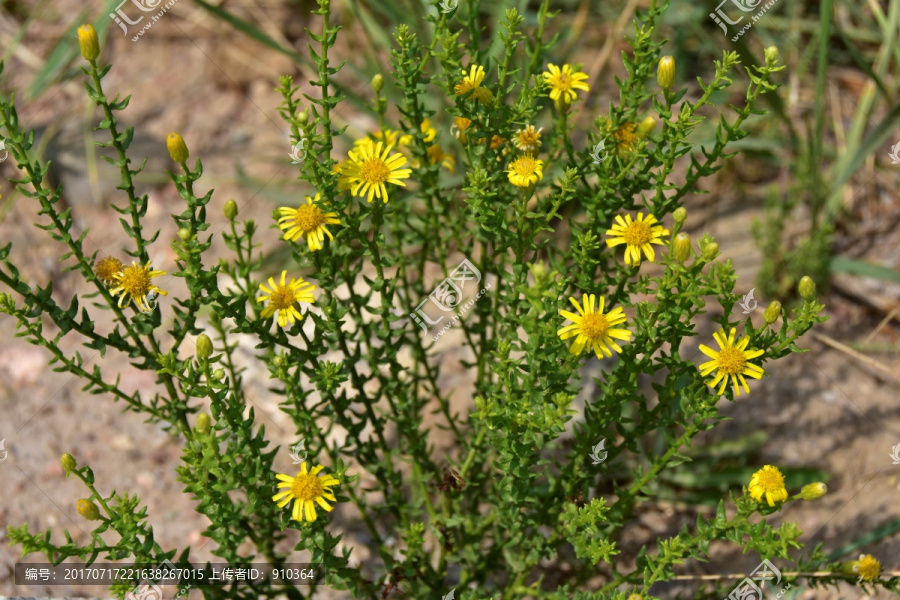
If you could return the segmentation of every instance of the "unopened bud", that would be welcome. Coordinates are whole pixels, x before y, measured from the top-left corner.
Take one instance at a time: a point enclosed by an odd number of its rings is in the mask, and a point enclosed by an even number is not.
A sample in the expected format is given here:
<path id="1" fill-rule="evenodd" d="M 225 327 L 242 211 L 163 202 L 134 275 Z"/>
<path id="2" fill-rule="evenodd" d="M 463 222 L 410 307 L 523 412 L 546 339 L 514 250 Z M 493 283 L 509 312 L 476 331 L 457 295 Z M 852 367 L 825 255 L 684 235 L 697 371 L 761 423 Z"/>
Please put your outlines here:
<path id="1" fill-rule="evenodd" d="M 195 431 L 199 434 L 205 434 L 209 432 L 211 423 L 210 416 L 206 413 L 200 413 L 197 418 L 195 427 Z"/>
<path id="2" fill-rule="evenodd" d="M 189 156 L 189 151 L 182 137 L 177 133 L 173 132 L 168 135 L 167 140 L 167 149 L 172 159 L 180 164 L 186 162 Z"/>
<path id="3" fill-rule="evenodd" d="M 781 314 L 782 308 L 782 304 L 778 301 L 773 301 L 766 309 L 764 313 L 764 321 L 768 324 L 775 323 Z"/>
<path id="4" fill-rule="evenodd" d="M 661 88 L 666 91 L 670 89 L 674 83 L 675 77 L 675 62 L 673 56 L 663 56 L 660 60 L 658 65 L 657 78 L 658 83 Z"/>
<path id="5" fill-rule="evenodd" d="M 67 476 L 69 474 L 77 468 L 77 463 L 73 456 L 67 453 L 65 453 L 61 456 L 60 463 Z"/>
<path id="6" fill-rule="evenodd" d="M 687 233 L 681 232 L 676 235 L 672 244 L 672 248 L 671 252 L 674 259 L 680 263 L 684 263 L 690 257 L 691 253 L 692 245 L 690 237 Z"/>
<path id="7" fill-rule="evenodd" d="M 218 381 L 222 380 L 225 376 L 225 371 L 220 368 L 215 370 L 212 374 L 212 378 L 217 381 Z"/>
<path id="8" fill-rule="evenodd" d="M 238 208 L 236 203 L 234 199 L 229 199 L 226 203 L 224 209 L 224 213 L 226 217 L 230 221 L 235 219 L 238 214 Z"/>
<path id="9" fill-rule="evenodd" d="M 676 226 L 680 227 L 686 220 L 688 215 L 687 210 L 683 207 L 678 207 L 673 213 L 673 218 Z"/>
<path id="10" fill-rule="evenodd" d="M 92 62 L 98 58 L 100 51 L 97 33 L 93 26 L 88 23 L 79 27 L 77 33 L 81 53 L 84 59 Z"/>
<path id="11" fill-rule="evenodd" d="M 100 515 L 99 510 L 93 502 L 87 499 L 80 499 L 77 501 L 76 508 L 77 512 L 83 516 L 86 520 L 100 520 Z"/>
<path id="12" fill-rule="evenodd" d="M 808 275 L 801 278 L 798 286 L 798 290 L 801 297 L 805 299 L 809 299 L 813 298 L 816 294 L 816 286 L 812 279 Z"/>
<path id="13" fill-rule="evenodd" d="M 177 233 L 178 237 L 183 241 L 189 241 L 192 236 L 190 229 L 185 228 L 181 228 Z"/>
<path id="14" fill-rule="evenodd" d="M 719 251 L 719 245 L 715 242 L 709 242 L 703 247 L 701 251 L 703 259 L 709 261 L 714 259 L 718 255 Z"/>
<path id="15" fill-rule="evenodd" d="M 309 119 L 309 114 L 307 110 L 304 110 L 298 114 L 297 119 L 301 126 L 305 126 L 308 123 Z"/>
<path id="16" fill-rule="evenodd" d="M 636 129 L 635 133 L 640 139 L 645 137 L 654 131 L 656 123 L 656 119 L 652 116 L 648 116 L 643 119 Z"/>
<path id="17" fill-rule="evenodd" d="M 213 348 L 212 342 L 208 335 L 202 334 L 197 338 L 196 347 L 196 354 L 198 358 L 205 359 L 212 355 Z"/>
<path id="18" fill-rule="evenodd" d="M 770 46 L 765 49 L 764 53 L 765 59 L 767 64 L 772 64 L 778 61 L 779 56 L 779 52 L 777 46 Z"/>
<path id="19" fill-rule="evenodd" d="M 374 75 L 371 81 L 371 86 L 375 92 L 380 92 L 383 88 L 384 84 L 384 80 L 383 76 L 379 72 L 379 74 Z"/>
<path id="20" fill-rule="evenodd" d="M 800 493 L 795 497 L 805 500 L 815 500 L 825 495 L 827 491 L 827 487 L 825 483 L 821 482 L 817 482 L 809 484 L 802 487 Z"/>

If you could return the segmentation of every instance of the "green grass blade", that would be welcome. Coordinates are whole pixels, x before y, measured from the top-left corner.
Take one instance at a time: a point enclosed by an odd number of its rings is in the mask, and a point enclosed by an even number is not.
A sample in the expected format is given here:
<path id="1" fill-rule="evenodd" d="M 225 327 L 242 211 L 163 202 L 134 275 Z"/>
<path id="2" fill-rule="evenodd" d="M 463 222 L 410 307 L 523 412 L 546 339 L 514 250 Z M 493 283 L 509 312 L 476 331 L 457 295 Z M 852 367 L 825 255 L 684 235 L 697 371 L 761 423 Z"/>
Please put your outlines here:
<path id="1" fill-rule="evenodd" d="M 900 283 L 900 272 L 894 270 L 889 268 L 850 258 L 842 257 L 834 257 L 830 263 L 830 270 L 833 272 L 842 272 L 850 274 L 864 276 L 895 283 Z"/>
<path id="2" fill-rule="evenodd" d="M 900 531 L 900 518 L 888 522 L 881 526 L 871 531 L 864 534 L 855 540 L 839 548 L 826 557 L 830 561 L 836 561 L 846 556 L 854 554 L 857 550 L 861 548 L 879 541 L 899 531 Z"/>

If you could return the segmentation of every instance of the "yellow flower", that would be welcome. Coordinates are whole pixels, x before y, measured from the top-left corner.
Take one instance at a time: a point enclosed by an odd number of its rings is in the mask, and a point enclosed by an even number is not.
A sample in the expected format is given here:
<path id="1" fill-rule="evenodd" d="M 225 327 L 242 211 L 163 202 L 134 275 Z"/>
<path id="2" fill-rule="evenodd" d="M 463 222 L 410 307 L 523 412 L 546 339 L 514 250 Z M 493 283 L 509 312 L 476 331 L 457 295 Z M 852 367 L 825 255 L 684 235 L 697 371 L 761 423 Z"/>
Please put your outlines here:
<path id="1" fill-rule="evenodd" d="M 763 350 L 745 350 L 751 338 L 745 336 L 736 344 L 734 343 L 736 328 L 732 328 L 726 340 L 724 329 L 713 334 L 722 351 L 717 352 L 702 344 L 698 348 L 712 360 L 699 365 L 701 375 L 705 377 L 714 371 L 718 371 L 717 375 L 708 385 L 714 388 L 721 380 L 722 384 L 717 394 L 722 395 L 728 385 L 730 376 L 737 395 L 740 395 L 740 385 L 748 395 L 750 391 L 744 376 L 760 379 L 764 373 L 764 369 L 747 361 L 765 354 Z"/>
<path id="2" fill-rule="evenodd" d="M 750 494 L 753 499 L 759 502 L 765 497 L 770 507 L 774 507 L 775 502 L 781 502 L 787 500 L 788 496 L 784 483 L 784 477 L 777 467 L 766 465 L 752 476 L 748 489 Z"/>
<path id="3" fill-rule="evenodd" d="M 875 557 L 870 554 L 861 554 L 853 571 L 859 573 L 861 579 L 868 581 L 871 581 L 879 577 L 881 570 L 881 564 Z"/>
<path id="4" fill-rule="evenodd" d="M 628 265 L 641 265 L 641 251 L 651 263 L 655 261 L 655 252 L 651 244 L 663 245 L 661 236 L 670 234 L 669 230 L 660 225 L 652 225 L 659 221 L 652 215 L 648 215 L 645 220 L 642 212 L 638 212 L 636 221 L 632 220 L 631 215 L 626 214 L 624 220 L 619 214 L 615 218 L 617 223 L 612 225 L 610 229 L 606 231 L 608 247 L 613 247 L 622 243 L 626 244 L 624 261 Z"/>
<path id="5" fill-rule="evenodd" d="M 94 266 L 94 272 L 99 280 L 108 286 L 116 282 L 115 276 L 121 272 L 124 267 L 122 261 L 115 257 L 109 256 L 98 260 Z"/>
<path id="6" fill-rule="evenodd" d="M 551 63 L 548 66 L 548 71 L 543 73 L 545 83 L 551 87 L 550 98 L 556 102 L 562 97 L 565 104 L 572 103 L 577 97 L 576 90 L 590 91 L 589 86 L 584 82 L 588 77 L 585 73 L 579 72 L 573 72 L 568 64 L 563 65 L 562 69 Z"/>
<path id="7" fill-rule="evenodd" d="M 97 59 L 100 52 L 98 38 L 96 31 L 91 24 L 86 24 L 79 27 L 77 31 L 81 54 L 86 61 L 93 61 Z"/>
<path id="8" fill-rule="evenodd" d="M 119 308 L 126 306 L 133 300 L 140 311 L 148 313 L 151 309 L 146 302 L 147 294 L 151 292 L 167 295 L 168 291 L 163 291 L 152 283 L 152 278 L 166 274 L 166 271 L 152 270 L 150 261 L 143 267 L 133 260 L 132 265 L 125 267 L 113 276 L 116 287 L 110 289 L 110 294 L 115 296 L 121 294 L 118 303 Z"/>
<path id="9" fill-rule="evenodd" d="M 596 297 L 594 294 L 582 294 L 583 309 L 573 297 L 568 298 L 575 307 L 579 314 L 561 310 L 560 314 L 574 323 L 558 330 L 557 334 L 563 341 L 577 335 L 575 341 L 570 348 L 570 353 L 578 355 L 586 348 L 594 351 L 598 358 L 602 358 L 601 351 L 607 358 L 612 356 L 611 348 L 618 353 L 622 352 L 621 347 L 615 342 L 613 338 L 626 341 L 630 340 L 632 334 L 629 330 L 615 327 L 626 323 L 626 317 L 622 307 L 618 307 L 603 315 L 605 300 L 603 296 L 599 297 L 599 305 L 594 310 Z"/>
<path id="10" fill-rule="evenodd" d="M 368 136 L 355 140 L 354 145 L 355 149 L 360 146 L 373 144 L 377 141 L 383 141 L 392 146 L 408 146 L 413 137 L 398 130 L 387 129 L 383 131 L 378 131 L 372 134 L 375 140 Z"/>
<path id="11" fill-rule="evenodd" d="M 256 298 L 258 302 L 268 301 L 268 304 L 261 313 L 262 318 L 267 318 L 278 312 L 277 318 L 279 326 L 284 327 L 297 321 L 302 320 L 303 316 L 299 310 L 298 302 L 314 303 L 314 296 L 312 291 L 316 287 L 301 278 L 295 280 L 292 276 L 286 284 L 286 271 L 282 271 L 280 282 L 276 285 L 274 278 L 270 277 L 268 280 L 269 288 L 260 283 L 259 289 L 266 294 Z"/>
<path id="12" fill-rule="evenodd" d="M 481 85 L 485 77 L 484 66 L 472 65 L 468 76 L 463 69 L 464 80 L 455 86 L 455 91 L 457 95 L 463 95 L 473 90 L 471 98 L 473 97 L 483 104 L 487 104 L 493 99 L 493 95 L 491 91 Z"/>
<path id="13" fill-rule="evenodd" d="M 279 482 L 276 487 L 287 489 L 276 494 L 271 499 L 277 503 L 278 508 L 282 508 L 293 500 L 292 515 L 293 520 L 312 522 L 316 520 L 316 504 L 329 513 L 334 508 L 324 501 L 337 502 L 330 487 L 341 484 L 336 478 L 330 475 L 318 477 L 319 472 L 325 467 L 319 465 L 309 470 L 306 462 L 303 462 L 299 471 L 295 477 L 281 474 L 275 474 Z"/>
<path id="14" fill-rule="evenodd" d="M 535 129 L 533 125 L 530 125 L 524 129 L 521 129 L 516 132 L 514 139 L 514 145 L 520 150 L 524 152 L 531 153 L 535 152 L 542 144 L 540 140 L 541 136 L 541 132 L 543 128 Z"/>
<path id="15" fill-rule="evenodd" d="M 454 124 L 451 128 L 451 133 L 461 142 L 465 143 L 466 139 L 467 139 L 465 131 L 471 125 L 472 121 L 464 117 L 454 117 Z"/>
<path id="16" fill-rule="evenodd" d="M 433 164 L 440 162 L 442 166 L 448 169 L 451 173 L 455 172 L 455 158 L 451 155 L 445 152 L 437 145 L 432 145 L 427 148 L 427 153 L 430 163 Z"/>
<path id="17" fill-rule="evenodd" d="M 543 177 L 543 161 L 536 159 L 530 155 L 524 155 L 511 162 L 507 171 L 509 181 L 515 186 L 524 188 L 533 185 Z"/>
<path id="18" fill-rule="evenodd" d="M 354 159 L 343 165 L 341 169 L 342 177 L 351 184 L 351 193 L 360 197 L 367 196 L 367 201 L 372 202 L 373 196 L 387 203 L 388 199 L 387 190 L 385 183 L 390 183 L 402 186 L 406 185 L 402 180 L 410 177 L 411 169 L 400 169 L 407 161 L 406 157 L 399 153 L 390 155 L 393 146 L 389 145 L 382 152 L 383 142 L 372 145 L 361 144 L 352 157 Z"/>
<path id="19" fill-rule="evenodd" d="M 345 177 L 341 177 L 342 167 L 348 161 L 341 161 L 334 164 L 332 168 L 332 174 L 338 177 L 338 190 L 345 191 L 343 190 L 348 190 L 352 187 L 350 183 Z"/>
<path id="20" fill-rule="evenodd" d="M 427 143 L 433 141 L 435 138 L 437 133 L 435 128 L 432 127 L 430 120 L 427 118 L 422 121 L 420 128 L 423 133 L 425 133 L 425 137 L 424 141 Z"/>
<path id="21" fill-rule="evenodd" d="M 332 240 L 334 239 L 331 233 L 327 230 L 326 225 L 340 225 L 336 212 L 323 212 L 314 202 L 320 201 L 320 194 L 317 193 L 314 199 L 306 196 L 307 204 L 294 209 L 289 207 L 280 207 L 279 227 L 285 232 L 284 236 L 285 240 L 295 241 L 302 236 L 306 236 L 307 242 L 311 251 L 315 251 L 323 248 L 324 234 Z"/>
<path id="22" fill-rule="evenodd" d="M 619 127 L 613 135 L 616 142 L 616 152 L 620 155 L 625 155 L 634 152 L 636 143 L 640 140 L 639 135 L 635 133 L 635 123 L 625 123 Z"/>

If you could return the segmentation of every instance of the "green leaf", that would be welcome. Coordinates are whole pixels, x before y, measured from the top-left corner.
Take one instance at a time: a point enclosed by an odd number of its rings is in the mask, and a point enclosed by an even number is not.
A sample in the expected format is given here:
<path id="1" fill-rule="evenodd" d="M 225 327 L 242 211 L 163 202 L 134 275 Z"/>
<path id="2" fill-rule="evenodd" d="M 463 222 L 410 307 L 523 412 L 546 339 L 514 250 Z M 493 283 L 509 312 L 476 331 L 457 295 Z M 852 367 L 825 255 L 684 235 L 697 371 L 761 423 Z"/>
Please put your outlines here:
<path id="1" fill-rule="evenodd" d="M 843 257 L 834 257 L 830 263 L 830 272 L 842 272 L 862 276 L 870 277 L 884 281 L 896 283 L 900 283 L 900 272 L 889 268 L 877 265 L 860 260 Z"/>

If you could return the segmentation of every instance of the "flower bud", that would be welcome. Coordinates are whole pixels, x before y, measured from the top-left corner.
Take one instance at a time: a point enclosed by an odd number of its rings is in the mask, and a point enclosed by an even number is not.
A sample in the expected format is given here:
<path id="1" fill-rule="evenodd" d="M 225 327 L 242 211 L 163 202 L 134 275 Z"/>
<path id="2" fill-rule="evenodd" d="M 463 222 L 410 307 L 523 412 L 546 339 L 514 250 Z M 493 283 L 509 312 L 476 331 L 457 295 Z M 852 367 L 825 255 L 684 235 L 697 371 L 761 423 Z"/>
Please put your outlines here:
<path id="1" fill-rule="evenodd" d="M 373 89 L 376 93 L 382 91 L 384 84 L 384 77 L 379 73 L 374 75 L 371 81 L 371 85 Z"/>
<path id="2" fill-rule="evenodd" d="M 673 218 L 676 226 L 679 227 L 685 222 L 688 214 L 686 209 L 683 207 L 678 207 L 673 213 Z"/>
<path id="3" fill-rule="evenodd" d="M 196 423 L 194 430 L 199 434 L 205 434 L 209 432 L 211 423 L 210 416 L 206 413 L 200 413 L 197 418 Z"/>
<path id="4" fill-rule="evenodd" d="M 703 259 L 709 261 L 714 259 L 718 255 L 719 251 L 719 245 L 715 242 L 709 242 L 702 248 L 701 253 Z"/>
<path id="5" fill-rule="evenodd" d="M 60 463 L 67 476 L 69 474 L 77 468 L 77 463 L 73 456 L 67 453 L 65 453 L 61 456 Z"/>
<path id="6" fill-rule="evenodd" d="M 86 520 L 100 520 L 100 515 L 99 510 L 93 502 L 87 499 L 80 499 L 77 501 L 76 508 L 77 512 L 83 516 Z"/>
<path id="7" fill-rule="evenodd" d="M 764 321 L 768 324 L 775 323 L 781 314 L 782 308 L 782 304 L 778 301 L 773 301 L 766 309 L 764 313 Z"/>
<path id="8" fill-rule="evenodd" d="M 776 63 L 779 57 L 779 52 L 777 46 L 770 46 L 765 49 L 764 54 L 766 62 L 769 65 Z"/>
<path id="9" fill-rule="evenodd" d="M 657 81 L 661 89 L 668 91 L 674 83 L 675 77 L 675 64 L 673 56 L 664 56 L 659 60 L 657 75 Z"/>
<path id="10" fill-rule="evenodd" d="M 213 347 L 212 342 L 208 335 L 202 334 L 197 338 L 196 347 L 196 354 L 198 358 L 205 359 L 209 358 L 213 351 Z"/>
<path id="11" fill-rule="evenodd" d="M 212 374 L 212 378 L 217 381 L 218 381 L 222 380 L 225 376 L 225 371 L 220 368 L 215 370 Z"/>
<path id="12" fill-rule="evenodd" d="M 798 286 L 798 290 L 801 297 L 805 299 L 809 299 L 813 298 L 816 294 L 816 286 L 812 279 L 807 276 L 801 278 Z"/>
<path id="13" fill-rule="evenodd" d="M 687 233 L 681 232 L 676 235 L 672 244 L 672 248 L 671 253 L 673 258 L 680 263 L 684 263 L 690 257 L 691 253 L 692 245 L 690 237 Z"/>
<path id="14" fill-rule="evenodd" d="M 645 137 L 654 131 L 656 123 L 656 119 L 652 116 L 649 115 L 643 119 L 636 129 L 635 133 L 640 139 Z"/>
<path id="15" fill-rule="evenodd" d="M 168 135 L 167 140 L 167 149 L 172 159 L 180 164 L 186 162 L 189 156 L 189 151 L 182 137 L 177 133 L 173 132 Z"/>
<path id="16" fill-rule="evenodd" d="M 824 496 L 827 491 L 827 487 L 825 483 L 821 482 L 816 482 L 814 483 L 808 484 L 802 487 L 800 493 L 795 497 L 805 500 L 814 500 L 823 496 Z"/>
<path id="17" fill-rule="evenodd" d="M 297 119 L 300 125 L 304 126 L 308 123 L 309 119 L 309 114 L 307 110 L 304 110 L 298 114 Z"/>
<path id="18" fill-rule="evenodd" d="M 238 208 L 236 203 L 234 199 L 229 199 L 226 203 L 224 209 L 224 213 L 226 217 L 230 221 L 235 219 L 238 214 Z"/>
<path id="19" fill-rule="evenodd" d="M 179 239 L 186 242 L 190 240 L 192 236 L 190 229 L 185 228 L 181 228 L 177 233 Z"/>
<path id="20" fill-rule="evenodd" d="M 84 59 L 88 61 L 93 61 L 98 58 L 100 51 L 97 33 L 93 26 L 88 23 L 79 27 L 77 33 L 81 53 Z"/>

